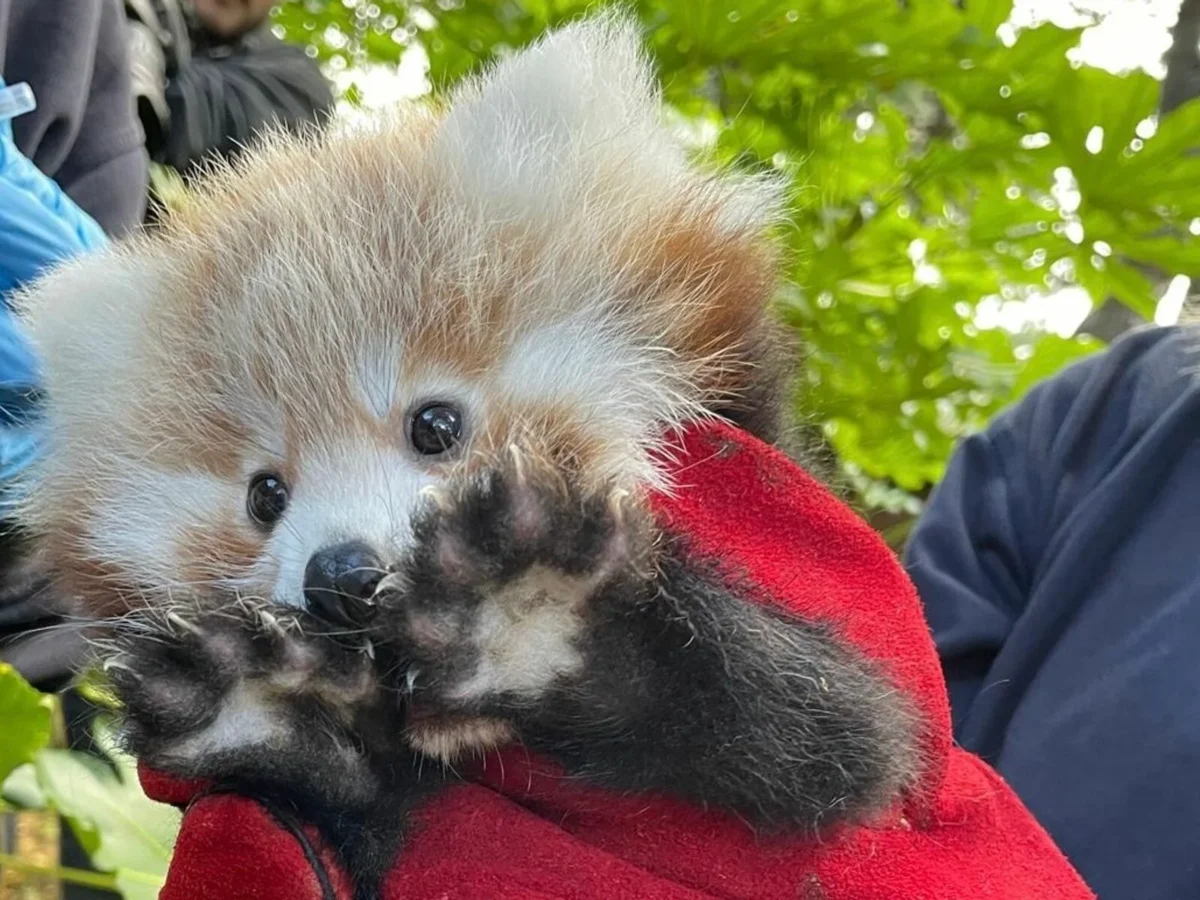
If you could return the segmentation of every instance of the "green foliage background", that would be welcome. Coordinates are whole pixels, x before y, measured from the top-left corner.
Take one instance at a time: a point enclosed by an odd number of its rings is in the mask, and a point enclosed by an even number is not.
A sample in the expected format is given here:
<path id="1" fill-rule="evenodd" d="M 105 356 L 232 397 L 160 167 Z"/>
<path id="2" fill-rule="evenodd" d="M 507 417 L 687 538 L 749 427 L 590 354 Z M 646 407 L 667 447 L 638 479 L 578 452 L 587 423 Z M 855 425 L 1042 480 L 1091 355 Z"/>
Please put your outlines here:
<path id="1" fill-rule="evenodd" d="M 57 711 L 56 698 L 39 694 L 12 668 L 0 662 L 0 811 L 54 810 L 89 854 L 97 872 L 58 867 L 45 868 L 0 851 L 0 868 L 109 891 L 128 900 L 154 900 L 163 883 L 181 816 L 177 810 L 146 799 L 137 780 L 134 760 L 120 753 L 113 744 L 110 718 L 102 715 L 96 725 L 96 743 L 104 754 L 103 758 L 56 747 L 52 727 Z M 96 702 L 107 703 L 103 695 L 85 685 L 81 687 Z"/>
<path id="2" fill-rule="evenodd" d="M 790 286 L 779 297 L 781 315 L 803 334 L 809 349 L 798 405 L 825 435 L 867 506 L 910 515 L 941 474 L 954 441 L 984 424 L 1038 381 L 1101 345 L 1095 340 L 980 328 L 975 315 L 982 304 L 1015 301 L 1074 285 L 1152 318 L 1162 276 L 1200 273 L 1200 247 L 1190 233 L 1200 203 L 1200 104 L 1189 103 L 1156 123 L 1160 84 L 1143 73 L 1120 77 L 1067 60 L 1081 35 L 1049 25 L 1016 33 L 1007 25 L 1012 3 L 1005 0 L 638 0 L 627 6 L 640 17 L 675 119 L 701 150 L 731 165 L 770 166 L 791 177 Z M 91 851 L 101 875 L 57 870 L 57 877 L 105 885 L 131 898 L 156 895 L 178 817 L 142 798 L 127 762 L 114 752 L 111 768 L 51 747 L 51 702 L 0 667 L 0 777 L 9 806 L 56 808 Z M 349 107 L 364 101 L 354 73 L 424 51 L 435 91 L 599 4 L 580 0 L 289 0 L 276 11 L 277 33 L 304 45 L 341 80 Z"/>

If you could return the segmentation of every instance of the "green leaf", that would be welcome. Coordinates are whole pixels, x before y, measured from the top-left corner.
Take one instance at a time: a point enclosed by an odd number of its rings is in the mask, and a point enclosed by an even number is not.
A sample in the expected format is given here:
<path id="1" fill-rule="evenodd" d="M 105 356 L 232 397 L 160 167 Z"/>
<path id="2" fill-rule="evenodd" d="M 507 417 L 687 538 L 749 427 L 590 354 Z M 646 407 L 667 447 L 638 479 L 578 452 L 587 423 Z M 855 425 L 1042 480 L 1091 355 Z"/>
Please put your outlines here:
<path id="1" fill-rule="evenodd" d="M 969 0 L 964 4 L 967 19 L 978 28 L 983 35 L 989 38 L 993 37 L 999 26 L 1008 20 L 1012 12 L 1013 4 L 1012 0 Z"/>
<path id="2" fill-rule="evenodd" d="M 0 662 L 0 720 L 3 724 L 3 733 L 0 737 L 0 783 L 4 782 L 15 768 L 32 760 L 37 752 L 47 745 L 50 736 L 52 700 L 31 687 L 11 666 Z"/>
<path id="3" fill-rule="evenodd" d="M 1156 312 L 1157 302 L 1154 287 L 1147 276 L 1121 261 L 1116 259 L 1107 259 L 1100 270 L 1093 269 L 1090 262 L 1080 264 L 1077 268 L 1080 283 L 1088 288 L 1093 297 L 1106 298 L 1110 296 L 1115 297 L 1146 320 L 1152 321 Z"/>
<path id="4" fill-rule="evenodd" d="M 41 810 L 47 806 L 47 801 L 44 793 L 38 783 L 36 771 L 32 763 L 26 763 L 13 770 L 3 784 L 0 794 L 6 802 L 25 810 Z"/>
<path id="5" fill-rule="evenodd" d="M 180 813 L 174 808 L 149 800 L 140 789 L 134 761 L 112 749 L 111 740 L 101 731 L 101 744 L 109 754 L 108 761 L 68 750 L 43 750 L 35 762 L 38 781 L 50 805 L 66 818 L 98 869 L 117 873 L 119 883 L 130 885 L 134 892 L 126 897 L 151 896 L 148 886 L 161 885 L 166 872 L 180 819 Z"/>
<path id="6" fill-rule="evenodd" d="M 1144 167 L 1163 166 L 1175 171 L 1200 145 L 1200 103 L 1192 101 L 1177 108 L 1164 118 L 1158 121 L 1155 133 L 1145 141 L 1145 147 L 1138 156 L 1139 161 Z M 1191 162 L 1195 163 L 1194 156 Z"/>
<path id="7" fill-rule="evenodd" d="M 117 887 L 124 900 L 156 900 L 165 882 L 163 875 L 152 874 L 124 868 L 118 868 L 115 873 Z"/>
<path id="8" fill-rule="evenodd" d="M 1011 402 L 1015 402 L 1025 395 L 1033 386 L 1051 376 L 1072 363 L 1103 348 L 1105 344 L 1090 337 L 1063 338 L 1056 335 L 1044 335 L 1034 345 L 1032 354 L 1022 367 L 1021 373 L 1016 380 L 1013 387 Z"/>

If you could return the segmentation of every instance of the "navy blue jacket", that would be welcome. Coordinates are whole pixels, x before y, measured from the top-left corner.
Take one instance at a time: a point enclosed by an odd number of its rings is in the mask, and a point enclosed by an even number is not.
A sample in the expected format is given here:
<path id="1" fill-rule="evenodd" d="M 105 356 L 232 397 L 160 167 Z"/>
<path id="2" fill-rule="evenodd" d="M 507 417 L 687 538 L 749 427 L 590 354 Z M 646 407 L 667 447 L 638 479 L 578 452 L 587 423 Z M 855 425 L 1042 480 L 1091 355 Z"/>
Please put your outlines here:
<path id="1" fill-rule="evenodd" d="M 906 563 L 924 601 L 949 683 L 957 740 L 996 765 L 1103 900 L 1185 900 L 1200 897 L 1200 331 L 1151 328 L 1135 332 L 1038 387 L 988 429 L 961 444 L 910 541 Z"/>

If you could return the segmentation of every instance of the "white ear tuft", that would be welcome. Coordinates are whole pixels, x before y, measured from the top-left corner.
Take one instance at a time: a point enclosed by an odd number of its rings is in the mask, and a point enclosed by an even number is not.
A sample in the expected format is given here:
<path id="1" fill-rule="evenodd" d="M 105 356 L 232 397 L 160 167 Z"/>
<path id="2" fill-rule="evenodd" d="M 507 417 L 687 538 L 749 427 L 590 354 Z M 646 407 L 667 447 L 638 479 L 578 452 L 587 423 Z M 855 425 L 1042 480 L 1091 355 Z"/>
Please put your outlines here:
<path id="1" fill-rule="evenodd" d="M 687 164 L 683 151 L 661 120 L 660 97 L 649 61 L 644 53 L 636 20 L 610 13 L 565 26 L 499 64 L 455 93 L 434 147 L 468 197 L 476 197 L 495 213 L 520 215 L 532 211 L 531 205 L 553 217 L 564 205 L 577 201 L 592 179 L 616 169 L 626 178 L 652 183 L 677 178 Z"/>
<path id="2" fill-rule="evenodd" d="M 19 292 L 11 301 L 44 365 L 46 386 L 52 393 L 78 385 L 111 384 L 118 381 L 139 356 L 144 343 L 146 318 L 159 292 L 158 271 L 143 259 L 139 265 L 123 247 L 114 247 L 107 250 L 81 256 L 64 263 Z M 93 407 L 80 412 L 104 417 L 112 412 Z M 92 397 L 93 391 L 80 392 Z"/>

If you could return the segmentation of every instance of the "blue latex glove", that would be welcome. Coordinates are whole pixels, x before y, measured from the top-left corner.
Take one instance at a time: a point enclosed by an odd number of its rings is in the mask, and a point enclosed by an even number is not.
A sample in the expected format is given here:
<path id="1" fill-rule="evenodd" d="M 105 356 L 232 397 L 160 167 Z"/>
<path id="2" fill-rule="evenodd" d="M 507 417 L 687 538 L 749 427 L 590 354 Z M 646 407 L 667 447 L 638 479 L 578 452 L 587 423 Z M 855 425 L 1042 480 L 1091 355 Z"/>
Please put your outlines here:
<path id="1" fill-rule="evenodd" d="M 0 295 L 4 295 L 55 263 L 78 253 L 101 248 L 107 244 L 107 238 L 100 226 L 16 148 L 12 138 L 11 123 L 4 119 L 0 124 Z"/>
<path id="2" fill-rule="evenodd" d="M 7 504 L 15 498 L 9 489 L 14 479 L 36 455 L 38 444 L 31 416 L 35 411 L 39 364 L 20 325 L 7 304 L 8 294 L 55 264 L 77 254 L 99 249 L 107 245 L 107 238 L 99 225 L 19 151 L 13 142 L 10 121 L 0 121 L 0 296 L 6 301 L 0 308 L 0 517 L 7 513 Z"/>

